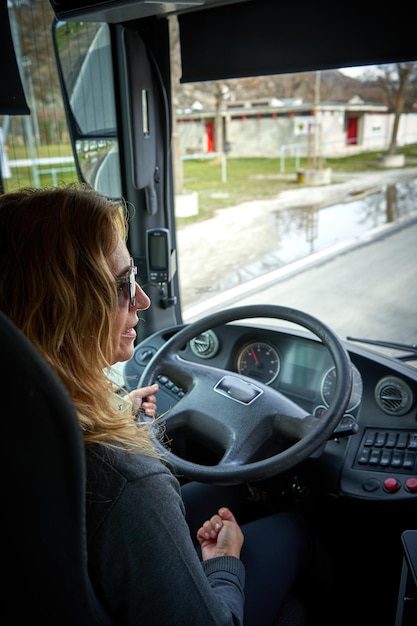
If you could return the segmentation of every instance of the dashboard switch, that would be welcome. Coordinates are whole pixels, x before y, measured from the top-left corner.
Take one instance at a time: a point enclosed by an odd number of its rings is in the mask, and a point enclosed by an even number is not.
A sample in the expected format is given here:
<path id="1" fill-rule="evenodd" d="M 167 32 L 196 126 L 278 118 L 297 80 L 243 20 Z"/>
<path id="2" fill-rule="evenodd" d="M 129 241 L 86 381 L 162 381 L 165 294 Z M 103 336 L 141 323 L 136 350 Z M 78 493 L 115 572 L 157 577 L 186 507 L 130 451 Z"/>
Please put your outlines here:
<path id="1" fill-rule="evenodd" d="M 400 488 L 400 484 L 399 481 L 394 478 L 388 478 L 384 480 L 384 487 L 386 491 L 391 492 L 395 492 Z"/>
<path id="2" fill-rule="evenodd" d="M 408 478 L 405 484 L 406 489 L 410 492 L 415 493 L 417 493 L 417 478 Z"/>
<path id="3" fill-rule="evenodd" d="M 366 480 L 363 485 L 363 489 L 368 492 L 370 492 L 377 491 L 380 487 L 380 481 L 374 478 L 370 479 Z"/>

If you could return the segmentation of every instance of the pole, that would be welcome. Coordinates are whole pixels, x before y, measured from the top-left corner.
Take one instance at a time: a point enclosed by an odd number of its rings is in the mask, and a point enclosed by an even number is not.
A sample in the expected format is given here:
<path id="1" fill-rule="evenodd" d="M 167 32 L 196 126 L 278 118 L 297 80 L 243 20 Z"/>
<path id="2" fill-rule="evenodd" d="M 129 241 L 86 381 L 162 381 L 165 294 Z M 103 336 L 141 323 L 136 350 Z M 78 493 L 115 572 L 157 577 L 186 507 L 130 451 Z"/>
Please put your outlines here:
<path id="1" fill-rule="evenodd" d="M 316 71 L 315 90 L 315 102 L 314 106 L 315 118 L 315 139 L 314 162 L 314 166 L 317 170 L 321 168 L 320 145 L 319 118 L 320 90 L 321 70 Z"/>
<path id="2" fill-rule="evenodd" d="M 40 186 L 40 177 L 38 168 L 36 162 L 36 152 L 33 137 L 33 131 L 30 118 L 30 115 L 25 115 L 24 123 L 26 139 L 27 142 L 29 155 L 32 160 L 32 168 L 33 184 L 36 188 Z M 23 85 L 25 86 L 25 78 L 22 65 L 22 59 L 19 34 L 16 21 L 15 11 L 12 4 L 9 9 L 10 26 L 14 43 L 16 58 L 20 73 Z"/>

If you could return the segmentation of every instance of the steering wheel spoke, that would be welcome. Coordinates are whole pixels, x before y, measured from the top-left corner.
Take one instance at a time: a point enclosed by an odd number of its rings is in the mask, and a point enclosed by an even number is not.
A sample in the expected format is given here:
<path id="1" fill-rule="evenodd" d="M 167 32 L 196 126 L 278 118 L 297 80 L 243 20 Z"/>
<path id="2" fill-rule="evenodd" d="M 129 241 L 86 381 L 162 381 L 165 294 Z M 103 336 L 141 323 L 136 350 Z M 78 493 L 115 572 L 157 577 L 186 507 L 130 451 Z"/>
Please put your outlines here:
<path id="1" fill-rule="evenodd" d="M 273 425 L 276 435 L 284 438 L 289 442 L 297 442 L 309 435 L 317 429 L 319 425 L 319 419 L 316 417 L 305 413 L 303 417 L 298 416 L 281 414 L 276 415 L 273 421 Z"/>

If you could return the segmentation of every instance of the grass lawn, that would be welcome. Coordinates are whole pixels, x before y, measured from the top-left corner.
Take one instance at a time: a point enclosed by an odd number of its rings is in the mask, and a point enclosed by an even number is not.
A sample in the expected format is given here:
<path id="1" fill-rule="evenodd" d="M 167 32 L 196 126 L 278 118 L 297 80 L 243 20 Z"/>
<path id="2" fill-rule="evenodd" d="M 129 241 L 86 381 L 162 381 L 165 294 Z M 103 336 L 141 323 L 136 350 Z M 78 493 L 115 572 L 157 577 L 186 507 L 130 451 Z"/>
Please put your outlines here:
<path id="1" fill-rule="evenodd" d="M 36 166 L 36 173 L 39 178 L 39 187 L 47 187 L 64 184 L 77 180 L 75 165 L 68 163 L 60 165 L 40 165 Z M 20 166 L 11 168 L 12 177 L 4 179 L 5 192 L 9 192 L 24 187 L 35 185 L 35 177 L 34 166 Z M 70 145 L 64 144 L 58 145 L 47 145 L 35 146 L 34 151 L 37 158 L 72 157 L 72 150 Z M 26 144 L 24 145 L 14 145 L 8 150 L 7 154 L 9 161 L 14 161 L 31 158 Z"/>
<path id="2" fill-rule="evenodd" d="M 281 163 L 279 158 L 227 158 L 226 181 L 222 183 L 222 164 L 220 158 L 216 159 L 187 160 L 183 162 L 183 192 L 197 191 L 199 202 L 199 217 L 178 218 L 179 225 L 210 217 L 214 210 L 236 205 L 246 201 L 274 197 L 282 190 L 300 186 L 297 180 L 297 169 L 307 168 L 307 159 L 303 159 L 297 164 L 295 158 L 286 158 L 284 174 L 280 172 Z M 364 153 L 347 157 L 327 159 L 323 166 L 331 168 L 333 173 L 340 173 L 375 171 L 381 169 L 376 160 L 382 151 Z M 417 143 L 398 149 L 398 153 L 404 154 L 406 158 L 406 166 L 417 166 Z"/>
<path id="3" fill-rule="evenodd" d="M 297 179 L 297 169 L 307 168 L 307 159 L 296 162 L 295 158 L 286 158 L 285 163 L 285 172 L 281 172 L 281 158 L 231 158 L 226 159 L 226 180 L 222 182 L 222 164 L 220 158 L 193 160 L 184 160 L 183 165 L 183 192 L 198 191 L 199 212 L 198 216 L 177 219 L 179 226 L 193 221 L 206 219 L 212 215 L 215 210 L 239 204 L 246 201 L 274 197 L 282 190 L 299 186 Z M 331 168 L 333 173 L 341 173 L 374 171 L 379 169 L 377 159 L 381 152 L 364 152 L 353 156 L 327 159 L 323 166 Z M 40 186 L 51 186 L 55 184 L 62 184 L 77 180 L 76 170 L 65 171 L 71 164 L 61 165 L 62 170 L 53 174 L 41 171 L 51 169 L 51 165 L 39 166 Z M 13 177 L 4 181 L 6 192 L 20 187 L 33 185 L 33 173 L 31 167 L 20 167 L 12 169 Z M 36 146 L 37 157 L 71 156 L 71 145 L 66 145 Z M 398 148 L 398 153 L 405 154 L 407 167 L 417 165 L 417 144 Z M 8 154 L 9 159 L 17 159 L 28 158 L 27 147 L 22 146 L 13 148 L 13 154 Z"/>

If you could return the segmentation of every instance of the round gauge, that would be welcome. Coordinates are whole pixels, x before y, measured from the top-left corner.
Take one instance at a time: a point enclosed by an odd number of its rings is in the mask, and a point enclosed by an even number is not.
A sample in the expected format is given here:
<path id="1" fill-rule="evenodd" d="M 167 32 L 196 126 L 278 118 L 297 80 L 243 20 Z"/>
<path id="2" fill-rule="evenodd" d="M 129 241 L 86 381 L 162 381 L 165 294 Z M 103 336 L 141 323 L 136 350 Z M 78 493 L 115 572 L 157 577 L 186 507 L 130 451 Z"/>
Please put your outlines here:
<path id="1" fill-rule="evenodd" d="M 190 341 L 190 346 L 193 353 L 197 356 L 203 359 L 208 359 L 213 357 L 217 354 L 219 347 L 219 341 L 217 336 L 212 330 L 208 330 L 195 337 Z"/>
<path id="2" fill-rule="evenodd" d="M 361 401 L 363 389 L 363 382 L 359 371 L 356 366 L 352 363 L 352 388 L 351 393 L 346 411 L 350 411 L 356 408 Z M 329 406 L 334 393 L 336 381 L 336 372 L 335 367 L 331 367 L 324 375 L 321 384 L 321 396 L 324 403 Z"/>
<path id="3" fill-rule="evenodd" d="M 242 348 L 238 354 L 237 361 L 237 369 L 239 373 L 260 381 L 266 384 L 270 384 L 277 376 L 280 369 L 280 358 L 277 351 L 269 344 L 262 342 L 254 342 L 246 345 Z"/>

